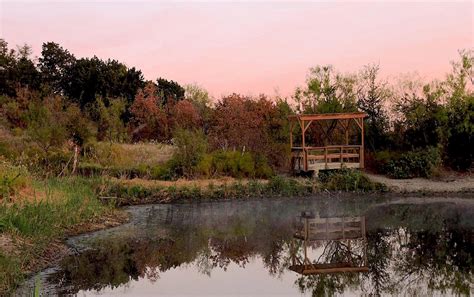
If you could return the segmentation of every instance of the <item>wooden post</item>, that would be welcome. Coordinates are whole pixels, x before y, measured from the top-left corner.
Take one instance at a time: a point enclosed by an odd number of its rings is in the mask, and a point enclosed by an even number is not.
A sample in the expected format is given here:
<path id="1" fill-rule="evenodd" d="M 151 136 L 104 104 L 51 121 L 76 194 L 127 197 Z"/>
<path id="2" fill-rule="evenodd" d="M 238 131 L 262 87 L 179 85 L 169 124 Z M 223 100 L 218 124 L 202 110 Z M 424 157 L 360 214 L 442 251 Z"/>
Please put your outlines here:
<path id="1" fill-rule="evenodd" d="M 344 162 L 343 157 L 343 146 L 340 146 L 340 157 L 341 169 L 342 167 Z"/>
<path id="2" fill-rule="evenodd" d="M 300 125 L 301 125 L 302 135 L 302 143 L 303 155 L 304 171 L 306 171 L 308 170 L 307 161 L 307 152 L 305 146 L 305 121 L 303 120 L 301 120 Z"/>
<path id="3" fill-rule="evenodd" d="M 348 131 L 350 120 L 346 120 L 345 123 L 346 121 L 345 130 L 345 144 L 347 145 L 349 144 L 348 140 L 349 142 L 348 135 Z"/>
<path id="4" fill-rule="evenodd" d="M 325 164 L 325 169 L 327 169 L 327 162 L 328 164 L 327 159 L 327 152 L 328 150 L 326 146 L 324 149 Z"/>

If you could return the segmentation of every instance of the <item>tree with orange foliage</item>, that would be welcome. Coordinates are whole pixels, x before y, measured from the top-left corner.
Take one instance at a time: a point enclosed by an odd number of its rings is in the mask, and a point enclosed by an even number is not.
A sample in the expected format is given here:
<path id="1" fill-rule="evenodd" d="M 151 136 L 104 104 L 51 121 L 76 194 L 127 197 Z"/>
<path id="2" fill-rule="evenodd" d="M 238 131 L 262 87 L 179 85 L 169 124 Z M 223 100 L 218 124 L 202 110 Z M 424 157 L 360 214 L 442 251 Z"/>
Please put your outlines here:
<path id="1" fill-rule="evenodd" d="M 285 105 L 281 103 L 276 104 L 262 95 L 257 100 L 236 94 L 223 98 L 216 104 L 212 119 L 212 124 L 209 133 L 209 138 L 211 146 L 218 149 L 224 149 L 248 150 L 264 156 L 277 166 L 283 166 L 284 161 L 286 153 L 284 149 L 287 144 L 287 139 L 282 139 L 280 134 L 275 131 L 282 130 L 287 123 L 286 117 L 289 114 L 281 107 Z"/>
<path id="2" fill-rule="evenodd" d="M 188 100 L 182 100 L 173 105 L 171 109 L 170 122 L 173 128 L 194 129 L 200 128 L 202 124 L 201 117 L 198 110 L 196 108 L 193 103 Z"/>
<path id="3" fill-rule="evenodd" d="M 131 126 L 132 130 L 131 132 L 133 140 L 142 140 L 147 139 L 162 140 L 167 138 L 168 130 L 168 121 L 166 115 L 160 106 L 161 99 L 157 94 L 157 89 L 155 84 L 151 82 L 148 82 L 143 89 L 138 90 L 133 103 L 130 108 L 130 111 L 132 115 Z"/>

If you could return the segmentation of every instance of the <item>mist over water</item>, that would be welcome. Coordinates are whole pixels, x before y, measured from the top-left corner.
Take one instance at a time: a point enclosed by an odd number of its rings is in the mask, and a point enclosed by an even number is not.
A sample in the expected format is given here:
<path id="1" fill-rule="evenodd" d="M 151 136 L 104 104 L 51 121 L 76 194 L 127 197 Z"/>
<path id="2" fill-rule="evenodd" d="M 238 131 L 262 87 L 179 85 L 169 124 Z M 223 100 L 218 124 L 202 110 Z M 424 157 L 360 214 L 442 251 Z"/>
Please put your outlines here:
<path id="1" fill-rule="evenodd" d="M 76 254 L 65 258 L 58 267 L 40 273 L 37 278 L 41 280 L 41 289 L 47 294 L 76 294 L 80 296 L 112 295 L 143 296 L 183 296 L 234 295 L 287 296 L 331 294 L 358 295 L 362 294 L 429 295 L 469 295 L 473 289 L 474 247 L 474 201 L 467 199 L 428 199 L 418 198 L 398 200 L 356 197 L 352 198 L 322 198 L 237 201 L 191 204 L 153 205 L 130 207 L 131 219 L 129 223 L 115 228 L 71 238 L 68 243 L 76 249 Z M 335 222 L 336 230 L 344 221 L 346 230 L 358 230 L 350 238 L 343 232 L 345 239 L 315 240 L 318 236 L 304 240 L 294 238 L 295 232 L 303 230 L 305 217 L 309 217 L 310 222 Z M 296 273 L 295 264 L 303 263 L 305 258 L 310 262 L 309 267 L 319 273 Z M 328 269 L 350 270 L 355 267 L 367 268 L 367 272 L 344 272 L 322 273 Z M 325 236 L 330 230 L 317 229 L 317 223 L 311 232 L 319 232 Z M 366 223 L 361 230 L 357 224 L 359 219 Z"/>

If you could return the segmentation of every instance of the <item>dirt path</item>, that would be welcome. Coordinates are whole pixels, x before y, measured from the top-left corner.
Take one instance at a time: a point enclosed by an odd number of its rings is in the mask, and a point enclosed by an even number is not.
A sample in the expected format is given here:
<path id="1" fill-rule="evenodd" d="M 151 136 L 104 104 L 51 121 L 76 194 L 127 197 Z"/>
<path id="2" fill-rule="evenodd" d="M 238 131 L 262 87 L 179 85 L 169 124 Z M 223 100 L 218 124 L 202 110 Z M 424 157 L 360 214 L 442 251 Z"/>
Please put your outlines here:
<path id="1" fill-rule="evenodd" d="M 391 191 L 398 192 L 474 192 L 474 176 L 457 177 L 444 180 L 431 180 L 422 178 L 404 179 L 391 179 L 385 176 L 366 173 L 371 180 L 385 184 Z"/>

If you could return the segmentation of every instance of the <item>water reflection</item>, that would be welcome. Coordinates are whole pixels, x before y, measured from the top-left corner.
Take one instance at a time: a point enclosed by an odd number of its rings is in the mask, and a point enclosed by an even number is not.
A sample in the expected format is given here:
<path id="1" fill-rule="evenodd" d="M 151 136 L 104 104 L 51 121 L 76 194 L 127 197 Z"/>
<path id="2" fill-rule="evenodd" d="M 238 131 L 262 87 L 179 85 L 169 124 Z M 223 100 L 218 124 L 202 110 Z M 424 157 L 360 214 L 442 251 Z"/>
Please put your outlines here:
<path id="1" fill-rule="evenodd" d="M 286 200 L 281 202 L 267 201 L 189 205 L 168 205 L 134 208 L 134 218 L 130 224 L 113 230 L 77 238 L 73 243 L 81 252 L 64 260 L 57 271 L 46 276 L 47 287 L 61 294 L 74 294 L 79 292 L 109 290 L 126 286 L 131 282 L 155 282 L 156 289 L 160 289 L 160 280 L 177 268 L 183 280 L 193 270 L 209 277 L 209 283 L 216 286 L 220 274 L 232 275 L 241 270 L 248 271 L 256 279 L 262 277 L 263 269 L 267 278 L 273 278 L 302 293 L 315 296 L 348 292 L 355 294 L 392 294 L 409 295 L 458 294 L 469 295 L 473 289 L 474 245 L 474 203 L 468 200 L 460 200 L 455 203 L 384 203 L 336 201 L 329 203 L 322 201 L 302 201 Z M 130 295 L 140 295 L 139 287 L 130 288 Z"/>
<path id="2" fill-rule="evenodd" d="M 367 261 L 366 224 L 365 217 L 330 217 L 322 218 L 310 212 L 303 212 L 300 218 L 299 225 L 294 234 L 294 239 L 290 250 L 291 260 L 292 264 L 289 269 L 303 275 L 313 275 L 331 273 L 358 272 L 368 272 Z M 313 250 L 318 248 L 322 250 L 316 259 L 312 260 L 307 249 Z"/>

